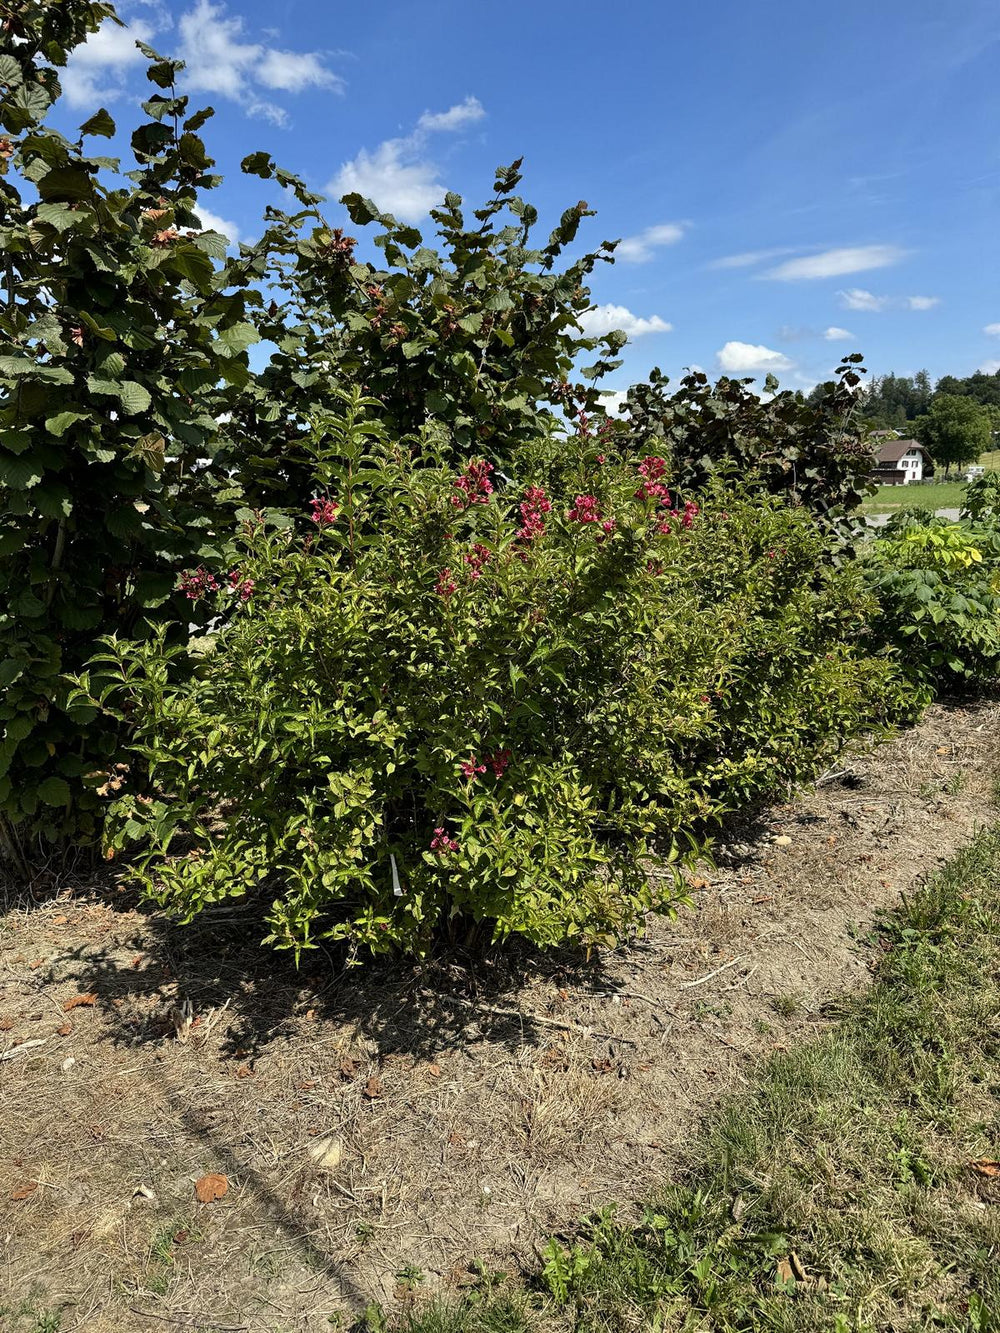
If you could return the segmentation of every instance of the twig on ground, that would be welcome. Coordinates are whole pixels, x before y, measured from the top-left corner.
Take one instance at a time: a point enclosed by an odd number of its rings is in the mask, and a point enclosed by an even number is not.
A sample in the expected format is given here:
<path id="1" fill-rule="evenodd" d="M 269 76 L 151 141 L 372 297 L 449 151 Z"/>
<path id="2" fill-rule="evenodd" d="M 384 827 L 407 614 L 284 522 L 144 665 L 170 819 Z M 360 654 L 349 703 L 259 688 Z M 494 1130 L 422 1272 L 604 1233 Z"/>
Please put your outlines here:
<path id="1" fill-rule="evenodd" d="M 249 1325 L 223 1325 L 213 1321 L 210 1317 L 187 1312 L 181 1312 L 184 1317 L 180 1318 L 141 1310 L 131 1305 L 127 1307 L 134 1313 L 143 1317 L 190 1328 L 202 1328 L 216 1330 L 216 1333 L 249 1333 Z"/>
<path id="2" fill-rule="evenodd" d="M 675 1018 L 679 1016 L 662 1000 L 635 991 L 603 989 L 587 992 L 596 996 L 618 997 L 625 999 L 634 999 L 639 1000 L 665 1012 Z"/>
<path id="3" fill-rule="evenodd" d="M 31 1049 L 39 1047 L 46 1044 L 48 1039 L 31 1039 L 9 1048 L 7 1051 L 0 1054 L 0 1061 L 11 1060 L 25 1054 Z"/>
<path id="4" fill-rule="evenodd" d="M 736 982 L 723 988 L 726 991 L 732 991 L 742 986 L 746 986 L 754 975 L 759 970 L 760 964 L 755 964 L 748 974 L 742 977 Z"/>
<path id="5" fill-rule="evenodd" d="M 637 1041 L 626 1036 L 598 1031 L 582 1025 L 564 1022 L 544 1016 L 512 1009 L 505 1009 L 467 1000 L 461 997 L 441 995 L 440 999 L 476 1011 L 480 1011 L 501 1017 L 517 1019 L 521 1021 L 571 1032 L 581 1036 L 589 1037 L 635 1045 Z"/>
<path id="6" fill-rule="evenodd" d="M 749 955 L 740 955 L 735 958 L 725 963 L 719 967 L 699 978 L 694 980 L 680 983 L 680 989 L 688 989 L 696 987 L 710 980 L 725 971 L 743 961 Z"/>

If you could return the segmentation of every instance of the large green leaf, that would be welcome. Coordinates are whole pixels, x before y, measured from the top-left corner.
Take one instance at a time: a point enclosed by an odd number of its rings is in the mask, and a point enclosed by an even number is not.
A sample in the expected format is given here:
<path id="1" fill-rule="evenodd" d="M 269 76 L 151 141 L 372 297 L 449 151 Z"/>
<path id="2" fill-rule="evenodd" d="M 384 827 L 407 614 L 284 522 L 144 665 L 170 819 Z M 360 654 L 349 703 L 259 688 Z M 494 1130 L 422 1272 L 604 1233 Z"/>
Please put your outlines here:
<path id="1" fill-rule="evenodd" d="M 37 794 L 41 801 L 50 806 L 60 806 L 69 804 L 71 797 L 71 792 L 68 784 L 62 777 L 50 776 L 39 784 L 37 788 Z"/>
<path id="2" fill-rule="evenodd" d="M 23 84 L 23 80 L 20 63 L 14 56 L 8 54 L 0 55 L 0 84 L 4 85 L 9 88 L 18 88 Z"/>
<path id="3" fill-rule="evenodd" d="M 43 468 L 34 455 L 22 455 L 18 456 L 0 455 L 0 482 L 14 490 L 26 490 L 38 485 L 43 475 Z"/>
<path id="4" fill-rule="evenodd" d="M 62 199 L 77 200 L 91 199 L 94 194 L 94 180 L 88 172 L 78 167 L 55 167 L 45 174 L 36 184 L 43 201 Z"/>
<path id="5" fill-rule="evenodd" d="M 245 322 L 239 322 L 219 331 L 217 341 L 231 355 L 241 354 L 254 344 L 261 341 L 261 336 L 251 323 Z"/>
<path id="6" fill-rule="evenodd" d="M 80 126 L 80 134 L 87 135 L 100 136 L 110 138 L 116 133 L 116 123 L 106 109 L 101 108 Z"/>

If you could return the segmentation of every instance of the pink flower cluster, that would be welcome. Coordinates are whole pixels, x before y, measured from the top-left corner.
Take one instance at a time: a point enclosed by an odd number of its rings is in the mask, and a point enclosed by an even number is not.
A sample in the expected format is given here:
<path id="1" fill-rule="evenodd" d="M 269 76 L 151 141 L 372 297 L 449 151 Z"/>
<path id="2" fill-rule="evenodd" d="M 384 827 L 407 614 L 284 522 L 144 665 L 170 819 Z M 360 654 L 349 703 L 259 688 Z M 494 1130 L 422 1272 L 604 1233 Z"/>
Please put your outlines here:
<path id="1" fill-rule="evenodd" d="M 670 504 L 670 497 L 667 487 L 660 479 L 666 474 L 666 461 L 660 456 L 647 456 L 639 465 L 638 471 L 643 480 L 635 492 L 635 497 L 644 500 L 655 499 L 661 504 Z"/>
<path id="2" fill-rule="evenodd" d="M 434 831 L 434 835 L 430 844 L 431 850 L 443 855 L 459 851 L 459 843 L 448 835 L 443 827 L 437 827 Z"/>
<path id="3" fill-rule="evenodd" d="M 196 571 L 182 573 L 179 582 L 179 590 L 184 592 L 188 600 L 196 601 L 206 594 L 218 590 L 219 585 L 215 577 L 203 567 L 199 567 Z"/>
<path id="4" fill-rule="evenodd" d="M 459 767 L 462 776 L 471 782 L 489 768 L 495 777 L 501 778 L 511 762 L 511 752 L 508 748 L 504 748 L 484 758 L 482 762 L 478 761 L 474 754 L 470 754 L 469 759 L 460 762 Z"/>
<path id="5" fill-rule="evenodd" d="M 682 511 L 677 510 L 676 508 L 669 510 L 669 518 L 679 522 L 684 529 L 690 529 L 693 525 L 694 520 L 700 511 L 699 507 L 694 501 L 687 501 Z M 657 525 L 657 531 L 662 535 L 669 535 L 672 531 L 672 524 L 665 518 Z"/>
<path id="6" fill-rule="evenodd" d="M 336 521 L 340 507 L 333 501 L 316 498 L 311 501 L 311 510 L 310 519 L 320 528 L 332 526 Z"/>
<path id="7" fill-rule="evenodd" d="M 577 495 L 574 500 L 573 506 L 567 513 L 567 520 L 585 524 L 599 522 L 604 518 L 596 497 L 592 495 Z"/>
<path id="8" fill-rule="evenodd" d="M 517 538 L 522 542 L 528 543 L 544 535 L 546 525 L 544 516 L 551 511 L 552 505 L 543 488 L 533 486 L 526 489 L 524 498 L 519 507 L 521 526 L 517 533 Z"/>
<path id="9" fill-rule="evenodd" d="M 436 592 L 443 598 L 447 600 L 457 589 L 457 584 L 453 579 L 450 567 L 446 567 L 441 570 L 438 581 L 435 587 Z"/>
<path id="10" fill-rule="evenodd" d="M 475 543 L 471 552 L 464 553 L 463 558 L 464 562 L 470 566 L 470 576 L 471 580 L 477 580 L 481 577 L 483 568 L 491 558 L 491 553 L 488 547 L 480 543 Z"/>
<path id="11" fill-rule="evenodd" d="M 487 461 L 469 462 L 464 473 L 453 485 L 461 494 L 451 496 L 451 502 L 454 507 L 464 509 L 474 504 L 486 504 L 494 489 L 490 477 L 494 466 Z"/>
<path id="12" fill-rule="evenodd" d="M 241 601 L 245 603 L 251 599 L 255 590 L 254 580 L 244 577 L 239 570 L 232 570 L 228 577 L 228 582 L 233 592 L 238 595 Z"/>

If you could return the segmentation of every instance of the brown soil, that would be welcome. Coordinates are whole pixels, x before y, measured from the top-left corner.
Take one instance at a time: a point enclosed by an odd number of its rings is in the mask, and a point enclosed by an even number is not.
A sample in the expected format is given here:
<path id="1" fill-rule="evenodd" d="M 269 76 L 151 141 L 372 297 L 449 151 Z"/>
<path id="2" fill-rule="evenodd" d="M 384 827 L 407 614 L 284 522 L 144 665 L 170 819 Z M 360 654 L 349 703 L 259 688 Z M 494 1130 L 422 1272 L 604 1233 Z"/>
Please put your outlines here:
<path id="1" fill-rule="evenodd" d="M 715 867 L 692 877 L 693 910 L 651 922 L 644 940 L 595 960 L 522 954 L 472 966 L 442 958 L 413 969 L 397 963 L 343 973 L 324 952 L 310 955 L 301 972 L 255 945 L 259 927 L 248 911 L 221 910 L 189 927 L 172 926 L 108 882 L 35 891 L 10 907 L 0 927 L 0 1308 L 17 1331 L 39 1327 L 10 1313 L 20 1301 L 39 1313 L 63 1307 L 62 1333 L 231 1326 L 251 1330 L 313 1330 L 417 1280 L 428 1286 L 461 1284 L 473 1256 L 498 1264 L 530 1260 L 537 1241 L 607 1202 L 640 1199 L 666 1177 L 698 1122 L 723 1093 L 747 1082 L 758 1058 L 822 1025 L 824 1003 L 864 981 L 877 950 L 876 913 L 950 856 L 991 816 L 997 708 L 933 708 L 921 725 L 833 774 L 812 794 L 729 831 Z M 224 1197 L 199 1202 L 195 1184 L 210 1172 L 226 1177 Z"/>

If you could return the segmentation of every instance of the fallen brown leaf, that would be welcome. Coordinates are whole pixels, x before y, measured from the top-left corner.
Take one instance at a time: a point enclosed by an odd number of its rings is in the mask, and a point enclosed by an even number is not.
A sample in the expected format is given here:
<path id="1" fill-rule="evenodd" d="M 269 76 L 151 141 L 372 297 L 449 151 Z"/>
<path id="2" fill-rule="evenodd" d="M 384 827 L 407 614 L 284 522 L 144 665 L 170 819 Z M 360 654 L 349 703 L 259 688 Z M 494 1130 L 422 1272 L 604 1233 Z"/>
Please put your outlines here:
<path id="1" fill-rule="evenodd" d="M 368 1099 L 373 1100 L 381 1098 L 383 1094 L 382 1087 L 380 1079 L 375 1075 L 371 1075 L 367 1081 L 363 1094 Z"/>
<path id="2" fill-rule="evenodd" d="M 12 1190 L 10 1196 L 11 1200 L 20 1201 L 26 1199 L 32 1195 L 38 1188 L 38 1181 L 26 1181 L 26 1182 Z"/>
<path id="3" fill-rule="evenodd" d="M 68 1000 L 63 1003 L 63 1010 L 68 1012 L 79 1007 L 93 1007 L 96 1003 L 97 998 L 96 993 L 88 993 L 79 995 Z"/>
<path id="4" fill-rule="evenodd" d="M 133 969 L 137 969 L 140 965 L 144 957 L 144 954 L 140 953 L 133 957 L 130 963 L 130 967 Z"/>
<path id="5" fill-rule="evenodd" d="M 36 970 L 45 963 L 43 958 L 39 958 L 34 960 L 28 965 L 31 970 Z"/>
<path id="6" fill-rule="evenodd" d="M 298 1090 L 305 1091 L 311 1090 L 313 1088 L 317 1085 L 317 1080 L 313 1079 L 309 1079 L 301 1082 L 297 1085 Z"/>
<path id="7" fill-rule="evenodd" d="M 440 1077 L 442 1071 L 440 1067 L 437 1063 L 432 1063 L 428 1065 L 428 1073 L 434 1078 Z"/>
<path id="8" fill-rule="evenodd" d="M 73 1030 L 71 1023 L 64 1023 L 57 1031 L 57 1035 L 62 1036 L 66 1036 L 71 1034 Z"/>
<path id="9" fill-rule="evenodd" d="M 244 1064 L 238 1067 L 235 1071 L 235 1077 L 239 1079 L 253 1078 L 255 1077 L 255 1073 L 248 1065 Z"/>
<path id="10" fill-rule="evenodd" d="M 10 1031 L 14 1026 L 14 1021 L 8 1018 L 2 1018 L 0 1021 L 0 1031 Z"/>
<path id="11" fill-rule="evenodd" d="M 209 1203 L 221 1199 L 227 1193 L 229 1185 L 228 1179 L 224 1174 L 216 1173 L 208 1173 L 195 1183 L 195 1191 L 197 1199 L 203 1203 Z"/>
<path id="12" fill-rule="evenodd" d="M 51 917 L 51 924 L 56 925 L 60 925 L 64 924 L 68 921 L 68 917 L 64 914 L 59 914 Z"/>
<path id="13" fill-rule="evenodd" d="M 980 1159 L 970 1162 L 971 1168 L 978 1174 L 984 1177 L 992 1179 L 1000 1178 L 1000 1162 L 992 1159 Z"/>
<path id="14" fill-rule="evenodd" d="M 358 1067 L 357 1062 L 349 1058 L 345 1058 L 340 1062 L 339 1071 L 342 1078 L 346 1080 L 353 1080 L 357 1073 Z"/>
<path id="15" fill-rule="evenodd" d="M 190 1233 L 188 1229 L 182 1229 L 173 1234 L 172 1241 L 177 1244 L 182 1244 L 187 1240 Z"/>

